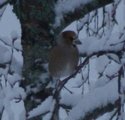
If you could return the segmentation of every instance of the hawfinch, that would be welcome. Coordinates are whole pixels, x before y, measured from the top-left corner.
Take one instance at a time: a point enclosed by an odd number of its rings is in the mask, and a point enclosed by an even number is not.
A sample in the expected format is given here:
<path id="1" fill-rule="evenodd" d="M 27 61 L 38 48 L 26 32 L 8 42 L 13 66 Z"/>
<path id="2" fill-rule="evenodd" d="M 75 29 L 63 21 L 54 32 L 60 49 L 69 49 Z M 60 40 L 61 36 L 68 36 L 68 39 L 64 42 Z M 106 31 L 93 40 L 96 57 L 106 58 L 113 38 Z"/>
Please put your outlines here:
<path id="1" fill-rule="evenodd" d="M 54 47 L 51 51 L 49 55 L 49 67 L 48 65 L 49 72 L 52 77 L 52 78 L 57 79 L 59 79 L 63 77 L 66 77 L 72 74 L 76 68 L 78 64 L 79 58 L 79 54 L 76 44 L 81 44 L 81 43 L 78 39 L 78 37 L 74 31 L 68 31 L 70 30 L 66 31 L 65 31 L 61 33 L 58 37 L 57 42 L 57 46 Z"/>

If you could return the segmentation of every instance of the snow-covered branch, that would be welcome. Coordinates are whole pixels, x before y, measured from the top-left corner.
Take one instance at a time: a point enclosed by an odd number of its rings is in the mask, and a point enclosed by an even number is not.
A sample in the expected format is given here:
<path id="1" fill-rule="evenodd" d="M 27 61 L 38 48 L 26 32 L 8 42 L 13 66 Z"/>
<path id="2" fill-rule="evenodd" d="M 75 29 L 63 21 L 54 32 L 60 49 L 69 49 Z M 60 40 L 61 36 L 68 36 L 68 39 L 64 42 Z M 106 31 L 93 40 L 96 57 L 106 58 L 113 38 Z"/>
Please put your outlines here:
<path id="1" fill-rule="evenodd" d="M 1 0 L 0 3 L 0 18 L 1 18 L 6 8 L 7 4 L 9 1 L 7 0 Z"/>
<path id="2" fill-rule="evenodd" d="M 124 51 L 125 36 L 124 31 L 125 33 L 125 29 L 124 27 L 122 31 L 118 33 L 119 32 L 115 33 L 111 33 L 110 35 L 106 34 L 106 35 L 101 38 L 101 39 L 97 37 L 92 36 L 84 38 L 84 39 L 80 41 L 82 41 L 82 45 L 81 45 L 78 47 L 81 54 L 83 56 L 100 53 L 100 54 L 105 53 L 116 53 L 116 54 L 121 51 Z M 110 34 L 110 30 L 111 29 L 107 30 L 107 33 L 109 32 Z"/>
<path id="3" fill-rule="evenodd" d="M 99 116 L 103 113 L 108 112 L 115 108 L 117 105 L 117 101 L 119 96 L 118 91 L 118 84 L 117 79 L 110 81 L 109 83 L 102 87 L 99 87 L 95 89 L 90 91 L 90 92 L 83 96 L 82 97 L 81 99 L 74 103 L 74 100 L 73 102 L 72 100 L 73 104 L 71 102 L 71 98 L 73 98 L 72 96 L 65 99 L 65 95 L 61 102 L 61 104 L 63 104 L 67 106 L 71 106 L 71 104 L 73 105 L 73 109 L 69 112 L 69 118 L 68 116 L 67 120 L 74 120 L 85 119 L 85 120 L 89 118 L 93 118 Z M 96 111 L 103 111 L 101 114 L 101 112 L 97 112 L 94 116 L 93 112 Z M 110 107 L 109 109 L 105 109 L 106 108 L 109 107 Z M 104 109 L 106 110 L 104 112 Z M 70 104 L 69 102 L 70 100 Z"/>
<path id="4" fill-rule="evenodd" d="M 0 9 L 4 6 L 10 1 L 8 0 L 1 0 L 0 3 Z"/>
<path id="5" fill-rule="evenodd" d="M 28 113 L 28 118 L 26 119 L 30 119 L 37 116 L 41 115 L 45 115 L 50 112 L 51 112 L 52 107 L 53 109 L 53 105 L 52 102 L 53 104 L 53 99 L 51 95 L 50 97 L 49 97 L 40 105 L 39 105 L 31 111 Z"/>
<path id="6" fill-rule="evenodd" d="M 24 99 L 26 96 L 25 92 L 23 88 L 19 87 L 19 84 L 22 79 L 22 73 L 23 59 L 22 55 L 21 36 L 21 28 L 20 23 L 16 16 L 13 12 L 13 7 L 9 5 L 7 5 L 5 10 L 2 16 L 1 15 L 0 26 L 0 55 L 1 53 L 0 62 L 1 66 L 0 67 L 0 105 L 1 119 L 4 119 L 4 114 L 7 113 L 8 117 L 9 120 L 15 120 L 15 116 L 12 105 L 16 106 L 17 103 L 21 103 Z M 2 4 L 2 1 L 1 2 Z"/>
<path id="7" fill-rule="evenodd" d="M 64 27 L 63 28 L 67 25 L 75 20 L 77 20 L 81 18 L 86 14 L 92 11 L 93 10 L 94 10 L 103 6 L 109 4 L 113 2 L 113 0 L 106 0 L 103 2 L 100 0 L 95 0 L 97 1 L 91 0 L 87 1 L 81 0 L 77 1 L 79 0 L 73 0 L 75 1 L 70 0 L 66 1 L 67 0 L 58 0 L 58 1 L 55 6 L 55 12 L 56 16 L 54 26 L 57 27 L 62 27 L 60 28 Z M 64 23 L 66 24 L 61 24 Z M 70 3 L 70 7 L 69 5 Z M 97 3 L 99 4 L 96 4 Z M 64 26 L 61 26 L 62 25 Z"/>
<path id="8" fill-rule="evenodd" d="M 114 1 L 110 0 L 91 0 L 87 1 L 81 0 L 58 0 L 55 6 L 55 20 L 54 29 L 58 30 L 58 26 L 62 28 L 73 21 L 82 18 L 77 21 L 76 32 L 81 38 L 82 45 L 78 46 L 79 51 L 81 56 L 81 61 L 72 75 L 68 76 L 69 77 L 63 79 L 56 87 L 52 89 L 49 95 L 44 96 L 41 86 L 43 86 L 38 83 L 44 84 L 39 80 L 34 82 L 36 85 L 29 87 L 28 92 L 33 91 L 33 96 L 37 95 L 38 91 L 40 94 L 37 96 L 41 99 L 37 99 L 31 96 L 31 100 L 35 101 L 35 105 L 39 103 L 41 104 L 36 107 L 29 112 L 27 110 L 27 116 L 25 116 L 25 109 L 24 111 L 23 118 L 21 116 L 21 120 L 24 118 L 31 119 L 38 116 L 42 116 L 42 120 L 55 120 L 55 115 L 57 120 L 61 119 L 62 112 L 61 109 L 63 109 L 67 113 L 64 117 L 68 120 L 91 119 L 96 118 L 105 113 L 114 110 L 114 108 L 119 109 L 117 112 L 121 113 L 121 109 L 124 103 L 124 92 L 125 84 L 123 80 L 124 73 L 125 57 L 124 50 L 125 52 L 125 29 L 123 25 L 119 31 L 115 32 L 113 30 L 117 22 L 116 15 L 116 10 L 121 0 L 115 0 L 114 3 L 108 6 L 104 6 Z M 23 62 L 22 56 L 21 37 L 21 29 L 18 25 L 19 30 L 18 33 L 14 32 L 9 34 L 11 36 L 6 38 L 4 34 L 0 36 L 0 53 L 3 57 L 0 58 L 0 67 L 1 89 L 0 96 L 2 96 L 0 110 L 3 111 L 3 108 L 7 110 L 10 120 L 14 119 L 12 111 L 11 113 L 10 103 L 13 101 L 19 102 L 25 98 L 25 91 L 17 85 L 22 78 L 21 74 Z M 92 71 L 91 62 L 93 60 L 97 66 Z M 51 88 L 51 82 L 48 86 L 48 81 L 45 89 Z M 76 91 L 73 91 L 73 86 L 80 90 Z M 87 35 L 84 37 L 85 33 L 81 32 L 83 28 Z M 1 18 L 1 26 L 5 25 Z M 65 95 L 65 91 L 69 93 L 71 96 Z M 80 76 L 81 71 L 82 77 L 77 78 L 76 75 Z M 53 25 L 49 24 L 52 28 L 48 30 L 53 30 Z M 98 10 L 96 9 L 102 6 L 104 7 Z M 77 82 L 75 83 L 75 78 L 76 76 Z M 12 22 L 15 26 L 16 22 Z M 82 37 L 78 34 L 82 33 Z M 71 85 L 74 81 L 75 85 Z M 96 71 L 96 78 L 94 75 Z M 3 80 L 5 85 L 3 87 Z M 43 74 L 40 76 L 45 77 Z M 95 4 L 96 1 L 99 4 Z M 40 10 L 42 8 L 40 5 Z M 3 31 L 1 29 L 0 33 Z M 8 22 L 5 23 L 8 25 Z M 94 76 L 92 79 L 91 76 Z M 35 53 L 31 54 L 34 55 Z"/>

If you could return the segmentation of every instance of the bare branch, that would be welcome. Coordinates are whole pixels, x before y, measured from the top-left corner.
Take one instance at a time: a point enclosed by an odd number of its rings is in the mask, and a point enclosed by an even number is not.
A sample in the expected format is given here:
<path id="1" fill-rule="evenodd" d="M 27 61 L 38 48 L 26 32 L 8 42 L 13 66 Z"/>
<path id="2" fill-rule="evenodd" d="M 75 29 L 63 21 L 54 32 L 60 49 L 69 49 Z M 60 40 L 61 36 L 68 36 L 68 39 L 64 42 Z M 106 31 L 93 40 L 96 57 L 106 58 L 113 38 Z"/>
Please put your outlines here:
<path id="1" fill-rule="evenodd" d="M 0 9 L 4 6 L 8 4 L 10 0 L 6 0 L 4 3 L 0 4 Z"/>
<path id="2" fill-rule="evenodd" d="M 64 28 L 72 22 L 81 18 L 85 16 L 84 15 L 92 11 L 104 6 L 108 4 L 113 3 L 113 0 L 104 0 L 106 1 L 98 0 L 92 0 L 92 2 L 88 2 L 90 3 L 84 5 L 77 8 L 72 12 L 67 13 L 63 15 L 64 18 L 60 27 L 55 29 L 56 32 L 57 30 L 57 32 Z"/>

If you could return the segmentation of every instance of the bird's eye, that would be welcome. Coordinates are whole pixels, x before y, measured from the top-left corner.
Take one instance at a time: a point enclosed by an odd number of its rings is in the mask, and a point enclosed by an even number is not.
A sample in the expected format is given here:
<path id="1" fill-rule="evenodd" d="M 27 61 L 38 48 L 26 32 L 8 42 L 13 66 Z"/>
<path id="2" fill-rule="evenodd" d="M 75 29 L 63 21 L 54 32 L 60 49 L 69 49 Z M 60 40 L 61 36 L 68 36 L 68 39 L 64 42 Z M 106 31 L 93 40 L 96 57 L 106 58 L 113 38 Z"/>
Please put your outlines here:
<path id="1" fill-rule="evenodd" d="M 69 39 L 73 41 L 75 39 L 73 37 L 69 37 L 71 38 Z"/>

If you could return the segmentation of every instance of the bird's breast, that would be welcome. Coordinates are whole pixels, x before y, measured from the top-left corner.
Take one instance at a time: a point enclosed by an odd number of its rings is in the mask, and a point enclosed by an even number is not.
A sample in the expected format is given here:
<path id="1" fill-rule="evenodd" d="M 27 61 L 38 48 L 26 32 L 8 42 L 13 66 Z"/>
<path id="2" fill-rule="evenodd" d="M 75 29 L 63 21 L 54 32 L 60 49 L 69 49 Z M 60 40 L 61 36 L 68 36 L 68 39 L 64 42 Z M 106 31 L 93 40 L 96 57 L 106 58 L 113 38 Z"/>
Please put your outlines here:
<path id="1" fill-rule="evenodd" d="M 66 77 L 72 74 L 74 71 L 78 63 L 79 57 L 79 56 L 77 48 L 67 48 L 55 47 L 52 51 L 50 55 L 49 66 L 49 71 L 53 78 L 54 77 L 58 78 L 65 77 Z"/>

